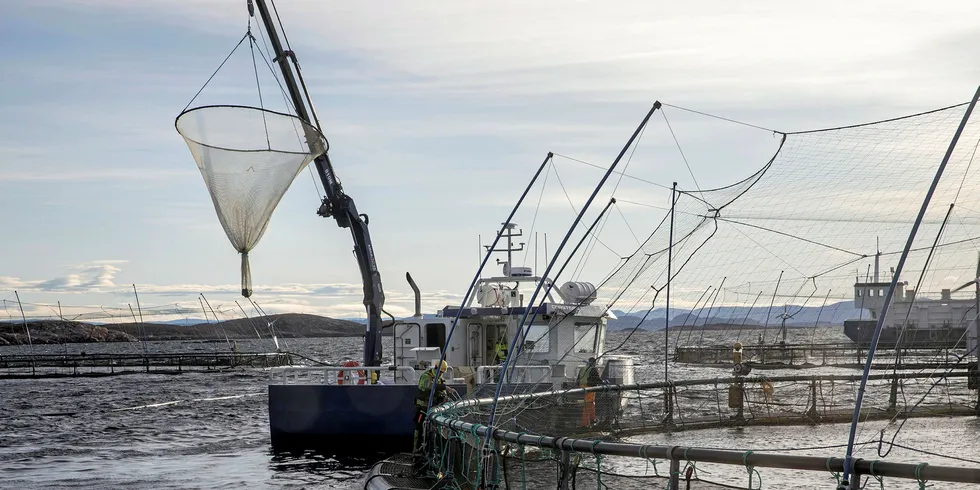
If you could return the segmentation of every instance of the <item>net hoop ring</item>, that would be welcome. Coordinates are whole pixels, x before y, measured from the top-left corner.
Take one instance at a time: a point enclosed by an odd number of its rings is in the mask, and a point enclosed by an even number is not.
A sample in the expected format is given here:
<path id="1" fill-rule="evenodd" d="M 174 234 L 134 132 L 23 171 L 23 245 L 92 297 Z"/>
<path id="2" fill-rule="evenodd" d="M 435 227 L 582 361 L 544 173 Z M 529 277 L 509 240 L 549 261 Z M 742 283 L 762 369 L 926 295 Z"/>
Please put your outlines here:
<path id="1" fill-rule="evenodd" d="M 319 129 L 311 124 L 307 123 L 294 114 L 285 113 L 257 107 L 231 104 L 217 104 L 215 105 L 204 105 L 186 109 L 176 116 L 174 124 L 176 131 L 185 139 L 203 147 L 226 151 L 247 153 L 252 152 L 274 152 L 288 154 L 307 154 L 308 150 L 300 151 L 286 150 L 274 148 L 265 148 L 257 147 L 249 149 L 233 148 L 226 146 L 203 143 L 200 137 L 190 135 L 186 128 L 182 130 L 181 121 L 184 116 L 195 112 L 200 113 L 207 110 L 226 109 L 249 111 L 261 114 L 265 117 L 286 118 L 291 120 L 305 129 L 314 132 L 324 147 L 322 153 L 329 152 L 329 142 Z"/>

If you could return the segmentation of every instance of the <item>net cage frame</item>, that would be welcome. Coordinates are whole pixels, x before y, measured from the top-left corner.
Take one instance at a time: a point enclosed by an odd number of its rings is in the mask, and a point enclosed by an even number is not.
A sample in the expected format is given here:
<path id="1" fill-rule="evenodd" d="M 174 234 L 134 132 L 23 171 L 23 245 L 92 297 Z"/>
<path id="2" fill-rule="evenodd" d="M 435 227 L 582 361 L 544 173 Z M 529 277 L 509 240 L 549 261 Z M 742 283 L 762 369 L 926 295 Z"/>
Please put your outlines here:
<path id="1" fill-rule="evenodd" d="M 846 464 L 856 483 L 862 477 L 880 479 L 886 477 L 922 483 L 928 481 L 980 483 L 980 468 L 946 466 L 923 463 L 907 463 L 855 458 L 849 463 L 842 457 L 806 456 L 690 446 L 621 442 L 585 433 L 567 436 L 551 435 L 488 426 L 481 422 L 467 420 L 466 415 L 490 409 L 493 398 L 461 399 L 432 408 L 427 418 L 424 438 L 433 471 L 474 483 L 471 479 L 483 479 L 480 483 L 499 484 L 501 488 L 530 481 L 540 476 L 527 476 L 528 463 L 556 464 L 560 488 L 574 488 L 575 472 L 587 471 L 594 478 L 641 480 L 657 477 L 670 480 L 669 488 L 681 488 L 677 483 L 684 478 L 682 468 L 694 468 L 694 480 L 715 488 L 739 488 L 701 478 L 697 474 L 697 463 L 742 466 L 761 481 L 757 468 L 792 469 L 840 476 Z M 501 399 L 533 403 L 551 399 L 559 402 L 589 393 L 610 395 L 661 389 L 668 393 L 676 387 L 713 384 L 795 381 L 821 378 L 805 376 L 770 377 L 753 376 L 742 378 L 725 378 L 619 385 L 609 385 L 500 396 Z M 654 474 L 623 474 L 613 460 L 603 462 L 603 458 L 629 458 L 654 464 Z M 828 376 L 828 381 L 857 381 L 861 375 L 849 376 Z M 657 473 L 656 463 L 658 459 L 669 463 L 669 472 Z M 932 376 L 936 378 L 966 378 L 967 372 Z M 897 380 L 929 376 L 901 374 L 893 377 Z M 907 417 L 938 416 L 942 414 L 919 414 L 903 412 Z M 800 418 L 794 425 L 817 423 Z M 890 380 L 893 376 L 879 375 L 875 379 Z M 685 430 L 680 425 L 673 430 Z"/>

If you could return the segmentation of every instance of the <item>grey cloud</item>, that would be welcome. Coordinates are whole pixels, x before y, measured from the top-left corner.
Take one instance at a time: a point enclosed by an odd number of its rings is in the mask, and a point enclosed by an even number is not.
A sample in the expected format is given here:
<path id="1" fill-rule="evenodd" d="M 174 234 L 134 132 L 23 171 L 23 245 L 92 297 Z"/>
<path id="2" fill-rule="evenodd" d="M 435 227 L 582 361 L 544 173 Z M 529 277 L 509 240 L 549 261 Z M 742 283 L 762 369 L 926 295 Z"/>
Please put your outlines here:
<path id="1" fill-rule="evenodd" d="M 87 292 L 97 292 L 117 287 L 112 280 L 121 269 L 111 264 L 126 262 L 117 260 L 106 260 L 82 264 L 73 268 L 76 272 L 44 280 L 27 280 L 11 277 L 0 277 L 0 289 L 17 289 L 25 291 L 82 293 Z"/>
<path id="2" fill-rule="evenodd" d="M 69 275 L 66 276 L 55 278 L 37 283 L 28 289 L 30 290 L 51 291 L 65 291 L 74 288 L 76 288 L 81 285 L 78 275 Z"/>

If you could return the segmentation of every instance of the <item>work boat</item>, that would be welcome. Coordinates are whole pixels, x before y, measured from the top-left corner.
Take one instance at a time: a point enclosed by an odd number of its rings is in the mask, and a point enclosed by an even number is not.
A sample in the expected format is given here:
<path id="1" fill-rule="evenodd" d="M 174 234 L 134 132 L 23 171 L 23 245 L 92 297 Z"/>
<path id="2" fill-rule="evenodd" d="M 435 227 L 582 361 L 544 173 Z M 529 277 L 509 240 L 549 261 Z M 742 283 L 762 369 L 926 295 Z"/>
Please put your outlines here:
<path id="1" fill-rule="evenodd" d="M 352 360 L 339 367 L 289 367 L 273 369 L 268 392 L 272 445 L 278 447 L 312 447 L 350 451 L 406 450 L 411 447 L 415 395 L 420 374 L 439 360 L 443 352 L 451 368 L 444 378 L 461 395 L 492 396 L 501 372 L 495 348 L 500 339 L 508 343 L 522 330 L 519 325 L 527 309 L 524 292 L 531 292 L 541 280 L 529 267 L 511 266 L 513 224 L 506 226 L 508 259 L 502 263 L 502 275 L 479 279 L 469 304 L 444 307 L 432 318 L 421 315 L 419 290 L 408 276 L 415 293 L 415 316 L 393 323 L 394 357 L 392 365 L 367 368 Z M 578 387 L 578 373 L 590 357 L 596 357 L 609 383 L 633 383 L 632 359 L 624 356 L 602 356 L 608 318 L 612 315 L 605 307 L 592 304 L 597 289 L 587 282 L 568 282 L 553 290 L 528 316 L 532 324 L 520 338 L 522 364 L 510 366 L 502 394 Z M 451 337 L 447 338 L 457 314 L 460 319 Z M 546 288 L 552 283 L 545 279 Z"/>
<path id="2" fill-rule="evenodd" d="M 851 340 L 864 347 L 868 347 L 877 324 L 878 316 L 884 314 L 885 318 L 878 342 L 878 348 L 966 348 L 967 340 L 966 333 L 974 323 L 980 294 L 972 294 L 968 297 L 953 299 L 951 289 L 942 289 L 939 298 L 929 298 L 917 297 L 915 289 L 907 288 L 909 282 L 898 282 L 887 314 L 881 311 L 890 282 L 878 282 L 876 273 L 874 281 L 856 281 L 854 287 L 854 308 L 869 310 L 871 318 L 844 320 L 844 333 Z"/>
<path id="3" fill-rule="evenodd" d="M 404 450 L 411 447 L 415 395 L 420 374 L 443 355 L 452 367 L 447 376 L 459 394 L 489 393 L 496 380 L 506 375 L 503 393 L 539 391 L 576 386 L 578 368 L 590 357 L 603 355 L 607 308 L 592 305 L 597 289 L 587 282 L 570 282 L 553 291 L 551 281 L 534 276 L 530 268 L 512 266 L 513 245 L 514 225 L 507 220 L 496 239 L 507 237 L 507 250 L 488 250 L 488 254 L 507 251 L 502 275 L 480 280 L 474 289 L 476 299 L 459 307 L 448 306 L 429 319 L 422 315 L 416 286 L 416 316 L 384 325 L 383 317 L 385 296 L 366 215 L 361 213 L 341 183 L 328 153 L 329 148 L 295 54 L 276 28 L 282 26 L 271 0 L 248 0 L 248 18 L 259 17 L 272 51 L 270 67 L 275 64 L 284 84 L 277 84 L 290 103 L 291 114 L 239 105 L 204 105 L 191 108 L 192 100 L 174 122 L 204 178 L 222 226 L 237 251 L 242 254 L 242 295 L 248 298 L 252 292 L 248 254 L 262 236 L 272 212 L 293 179 L 312 162 L 324 191 L 317 215 L 334 220 L 339 227 L 350 230 L 363 285 L 366 320 L 363 362 L 349 361 L 344 365 L 273 369 L 268 394 L 270 429 L 273 446 L 315 446 L 344 453 L 360 450 Z M 494 347 L 500 339 L 518 340 L 519 362 L 509 361 L 508 373 L 500 373 Z M 607 358 L 600 365 L 615 368 L 609 382 L 632 381 L 630 360 Z M 382 330 L 389 328 L 394 332 L 393 364 L 382 364 Z M 535 289 L 544 283 L 548 296 L 537 306 L 526 305 L 522 291 Z M 256 68 L 255 53 L 265 54 L 255 43 L 250 19 L 247 31 L 235 49 L 248 39 Z M 529 327 L 521 328 L 526 317 L 531 318 Z"/>

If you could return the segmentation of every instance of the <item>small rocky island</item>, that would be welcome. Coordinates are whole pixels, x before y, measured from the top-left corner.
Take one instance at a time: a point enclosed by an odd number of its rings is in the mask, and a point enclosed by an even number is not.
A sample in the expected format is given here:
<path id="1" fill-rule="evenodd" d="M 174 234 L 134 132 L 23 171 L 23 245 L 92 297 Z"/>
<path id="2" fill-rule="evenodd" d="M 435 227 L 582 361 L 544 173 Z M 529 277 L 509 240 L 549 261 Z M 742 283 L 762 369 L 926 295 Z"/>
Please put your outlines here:
<path id="1" fill-rule="evenodd" d="M 337 337 L 364 336 L 365 325 L 356 322 L 313 315 L 288 313 L 261 317 L 237 319 L 213 323 L 201 323 L 189 325 L 158 323 L 131 323 L 97 324 L 60 320 L 40 320 L 28 321 L 26 325 L 21 322 L 0 322 L 0 345 L 17 345 L 30 343 L 26 332 L 30 331 L 30 342 L 37 344 L 84 343 L 93 342 L 124 342 L 166 340 L 237 340 L 271 337 L 273 328 L 278 338 Z"/>

